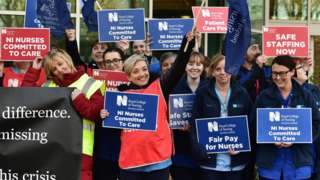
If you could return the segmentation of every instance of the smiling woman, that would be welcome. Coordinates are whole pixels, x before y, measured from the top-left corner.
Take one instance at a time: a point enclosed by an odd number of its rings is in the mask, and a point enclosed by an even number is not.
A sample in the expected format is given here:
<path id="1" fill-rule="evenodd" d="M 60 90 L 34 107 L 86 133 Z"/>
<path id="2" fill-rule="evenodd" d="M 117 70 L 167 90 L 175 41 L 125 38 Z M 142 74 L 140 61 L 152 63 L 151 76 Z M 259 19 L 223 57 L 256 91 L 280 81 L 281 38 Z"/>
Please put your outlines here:
<path id="1" fill-rule="evenodd" d="M 289 56 L 279 56 L 275 58 L 272 63 L 272 79 L 273 81 L 279 89 L 281 93 L 282 97 L 286 99 L 291 91 L 292 87 L 292 85 L 291 81 L 294 74 L 295 64 L 295 59 Z"/>
<path id="2" fill-rule="evenodd" d="M 148 63 L 143 56 L 139 55 L 133 55 L 125 61 L 124 66 L 124 70 L 128 76 L 129 81 L 139 86 L 143 86 L 147 84 L 149 80 L 150 74 L 149 75 Z"/>
<path id="3" fill-rule="evenodd" d="M 124 91 L 147 94 L 153 94 L 158 95 L 157 112 L 157 127 L 156 131 L 150 132 L 151 131 L 127 130 L 122 130 L 120 136 L 121 142 L 119 159 L 120 173 L 120 179 L 124 180 L 139 179 L 152 180 L 156 179 L 161 180 L 168 180 L 169 176 L 169 167 L 172 163 L 171 158 L 173 151 L 172 147 L 173 145 L 172 136 L 167 117 L 167 102 L 169 95 L 182 76 L 195 43 L 193 39 L 194 35 L 193 33 L 189 32 L 183 41 L 177 59 L 168 73 L 160 78 L 159 79 L 158 74 L 153 74 L 149 72 L 148 63 L 144 56 L 135 54 L 128 58 L 124 63 L 124 70 L 128 77 L 130 84 L 123 84 L 118 87 L 118 91 Z M 105 118 L 108 114 L 106 110 L 102 109 L 101 112 L 101 118 Z M 186 52 L 183 51 L 187 43 L 189 40 L 189 45 Z"/>
<path id="4" fill-rule="evenodd" d="M 297 59 L 290 56 L 276 56 L 272 63 L 272 79 L 274 84 L 262 92 L 261 93 L 256 100 L 256 106 L 252 111 L 252 122 L 257 122 L 256 108 L 300 108 L 302 103 L 305 107 L 312 108 L 312 130 L 314 141 L 318 134 L 319 111 L 313 96 L 307 88 L 300 86 L 297 82 L 292 79 L 296 71 L 300 71 L 304 69 L 296 65 Z M 257 144 L 257 155 L 256 160 L 260 179 L 280 179 L 280 176 L 284 176 L 288 179 L 308 179 L 311 177 L 314 152 L 309 144 L 302 144 L 288 143 L 289 140 L 292 140 L 296 137 L 290 137 L 286 135 L 298 136 L 300 131 L 289 131 L 278 135 L 284 135 L 279 143 L 261 144 Z M 295 128 L 293 127 L 288 129 L 292 130 Z M 252 132 L 260 133 L 256 130 Z M 307 124 L 307 119 L 303 119 L 306 121 Z"/>
<path id="5" fill-rule="evenodd" d="M 71 94 L 72 103 L 76 111 L 80 114 L 83 119 L 83 131 L 82 162 L 82 180 L 92 180 L 92 173 L 94 132 L 95 125 L 94 121 L 100 121 L 99 114 L 100 109 L 103 107 L 103 99 L 101 91 L 103 84 L 101 81 L 97 81 L 89 77 L 84 71 L 84 66 L 79 66 L 75 67 L 72 58 L 62 49 L 55 48 L 51 50 L 43 61 L 39 56 L 34 60 L 32 66 L 28 70 L 24 78 L 22 86 L 35 86 L 35 83 L 41 70 L 42 62 L 44 66 L 48 81 L 42 85 L 45 87 L 49 87 L 53 88 L 60 87 L 71 87 L 75 88 Z"/>

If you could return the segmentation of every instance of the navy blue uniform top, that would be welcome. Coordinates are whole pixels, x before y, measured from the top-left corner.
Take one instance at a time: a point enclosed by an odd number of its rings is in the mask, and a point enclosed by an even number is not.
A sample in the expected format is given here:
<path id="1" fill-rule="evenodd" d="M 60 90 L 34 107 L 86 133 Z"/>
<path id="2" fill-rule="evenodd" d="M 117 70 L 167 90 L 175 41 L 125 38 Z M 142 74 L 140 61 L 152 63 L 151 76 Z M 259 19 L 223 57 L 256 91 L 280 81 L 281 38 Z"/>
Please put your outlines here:
<path id="1" fill-rule="evenodd" d="M 173 165 L 175 166 L 179 166 L 192 168 L 196 168 L 197 166 L 193 159 L 191 155 L 190 143 L 189 138 L 190 140 L 190 134 L 188 131 L 174 130 L 173 131 L 174 136 L 175 154 L 172 159 L 173 161 Z M 187 75 L 184 75 L 174 89 L 172 93 L 173 94 L 192 94 L 194 93 L 190 88 L 187 82 Z M 206 79 L 201 77 L 199 84 L 197 89 L 206 83 Z"/>
<path id="2" fill-rule="evenodd" d="M 271 69 L 270 67 L 265 66 L 261 69 L 255 62 L 252 67 L 253 68 L 249 70 L 242 66 L 240 68 L 237 77 L 237 79 L 240 85 L 241 85 L 246 89 L 250 96 L 253 102 L 255 99 L 260 92 L 264 89 L 265 89 L 270 85 Z"/>
<path id="3" fill-rule="evenodd" d="M 205 151 L 205 147 L 204 147 L 197 142 L 195 123 L 195 119 L 204 118 L 221 117 L 221 107 L 219 98 L 215 91 L 215 80 L 210 78 L 207 82 L 196 91 L 196 96 L 193 108 L 193 112 L 192 116 L 193 121 L 191 123 L 191 143 L 192 153 L 194 157 L 199 163 L 200 165 L 215 168 L 217 155 L 213 154 L 208 155 Z M 251 100 L 246 90 L 242 87 L 234 82 L 232 82 L 230 87 L 231 89 L 231 93 L 227 108 L 227 112 L 228 116 L 249 115 L 251 110 L 252 104 Z M 238 154 L 231 157 L 231 167 L 235 167 L 241 165 L 249 163 L 250 153 L 248 152 L 243 152 Z M 249 130 L 251 127 L 249 121 Z"/>
<path id="4" fill-rule="evenodd" d="M 288 107 L 308 107 L 312 108 L 312 119 L 313 137 L 315 140 L 318 136 L 319 122 L 320 118 L 318 109 L 315 102 L 314 98 L 309 91 L 306 90 L 296 82 L 292 80 L 292 88 L 290 100 Z M 280 108 L 283 106 L 283 102 L 279 96 L 277 92 L 279 91 L 278 87 L 273 83 L 269 88 L 261 92 L 261 93 L 257 98 L 255 104 L 255 108 L 253 108 L 251 118 L 254 118 L 250 120 L 256 124 L 256 108 Z M 256 163 L 258 167 L 269 169 L 273 167 L 273 163 L 276 161 L 277 153 L 278 148 L 273 144 L 257 144 L 257 150 Z M 310 166 L 313 164 L 312 153 L 313 152 L 311 144 L 294 144 L 290 147 L 293 153 L 293 162 L 295 167 Z M 256 129 L 252 132 L 256 133 Z M 256 128 L 255 124 L 253 127 Z"/>

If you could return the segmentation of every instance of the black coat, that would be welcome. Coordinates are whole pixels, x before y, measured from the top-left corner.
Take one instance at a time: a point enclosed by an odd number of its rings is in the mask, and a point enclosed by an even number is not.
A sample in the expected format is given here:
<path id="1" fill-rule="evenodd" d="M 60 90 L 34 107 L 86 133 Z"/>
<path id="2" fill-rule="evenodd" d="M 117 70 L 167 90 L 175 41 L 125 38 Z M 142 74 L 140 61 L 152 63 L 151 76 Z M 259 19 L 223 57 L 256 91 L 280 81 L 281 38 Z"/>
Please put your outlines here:
<path id="1" fill-rule="evenodd" d="M 311 93 L 303 88 L 297 82 L 293 81 L 292 82 L 291 100 L 288 106 L 291 107 L 308 107 L 312 108 L 312 119 L 313 137 L 315 140 L 318 136 L 319 122 L 320 118 L 318 109 L 316 105 L 314 98 Z M 255 107 L 252 112 L 252 121 L 256 123 L 256 108 L 281 108 L 282 104 L 281 100 L 276 92 L 280 93 L 276 85 L 274 83 L 272 86 L 262 92 L 257 98 L 255 103 Z M 256 163 L 258 167 L 267 168 L 267 169 L 272 168 L 277 156 L 277 147 L 273 144 L 257 144 L 256 154 L 257 153 L 256 159 Z M 312 144 L 294 144 L 290 147 L 293 152 L 293 160 L 295 167 L 310 166 L 313 164 L 313 160 L 312 156 L 313 152 L 312 148 Z"/>
<path id="2" fill-rule="evenodd" d="M 216 154 L 212 154 L 208 155 L 205 151 L 205 148 L 197 142 L 196 132 L 195 127 L 195 119 L 204 118 L 221 117 L 221 107 L 219 99 L 215 91 L 215 79 L 210 79 L 207 83 L 198 89 L 196 93 L 196 96 L 193 108 L 193 120 L 191 123 L 191 133 L 192 153 L 197 161 L 201 164 L 199 165 L 209 166 L 215 168 L 216 166 Z M 249 115 L 251 110 L 252 104 L 251 100 L 248 94 L 244 88 L 239 85 L 235 83 L 231 83 L 231 93 L 227 108 L 228 117 L 229 116 Z M 250 152 L 243 152 L 236 155 L 231 156 L 231 168 L 239 165 L 247 164 L 249 160 L 250 156 Z M 249 122 L 249 129 L 251 128 Z"/>

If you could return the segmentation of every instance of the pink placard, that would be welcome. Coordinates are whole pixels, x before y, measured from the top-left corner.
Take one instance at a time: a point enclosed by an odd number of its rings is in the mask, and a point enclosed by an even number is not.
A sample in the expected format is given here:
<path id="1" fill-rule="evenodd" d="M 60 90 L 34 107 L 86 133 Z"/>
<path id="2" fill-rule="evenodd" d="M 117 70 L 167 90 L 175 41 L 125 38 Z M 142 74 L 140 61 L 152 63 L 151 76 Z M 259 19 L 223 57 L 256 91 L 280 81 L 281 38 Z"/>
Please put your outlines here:
<path id="1" fill-rule="evenodd" d="M 272 56 L 287 55 L 301 57 L 307 57 L 308 55 L 309 35 L 308 31 L 308 27 L 304 26 L 299 26 L 297 27 L 264 27 L 263 30 L 263 51 L 264 55 L 268 56 Z"/>
<path id="2" fill-rule="evenodd" d="M 43 57 L 47 54 L 50 49 L 50 30 L 47 28 L 5 28 L 1 30 L 1 61 L 31 61 L 35 59 L 35 57 L 39 56 Z"/>
<path id="3" fill-rule="evenodd" d="M 198 18 L 196 26 L 199 32 L 208 33 L 226 33 L 227 29 L 228 17 L 228 7 L 203 7 L 201 10 L 201 7 L 192 7 L 193 15 L 194 19 Z"/>

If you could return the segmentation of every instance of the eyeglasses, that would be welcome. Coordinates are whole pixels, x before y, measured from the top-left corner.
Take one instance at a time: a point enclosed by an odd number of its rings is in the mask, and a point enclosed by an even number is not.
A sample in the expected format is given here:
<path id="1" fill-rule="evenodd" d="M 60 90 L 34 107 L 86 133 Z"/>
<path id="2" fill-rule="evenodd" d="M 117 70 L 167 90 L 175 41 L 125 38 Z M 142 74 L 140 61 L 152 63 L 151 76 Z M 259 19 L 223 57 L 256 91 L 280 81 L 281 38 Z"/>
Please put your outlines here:
<path id="1" fill-rule="evenodd" d="M 272 74 L 272 78 L 277 78 L 279 76 L 281 78 L 285 78 L 286 77 L 288 72 L 291 72 L 289 70 L 287 71 L 274 72 L 273 70 Z"/>
<path id="2" fill-rule="evenodd" d="M 116 58 L 113 59 L 105 59 L 104 62 L 105 63 L 108 65 L 115 64 L 117 64 L 121 61 L 123 60 Z"/>

